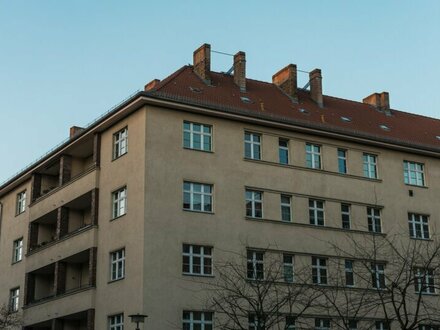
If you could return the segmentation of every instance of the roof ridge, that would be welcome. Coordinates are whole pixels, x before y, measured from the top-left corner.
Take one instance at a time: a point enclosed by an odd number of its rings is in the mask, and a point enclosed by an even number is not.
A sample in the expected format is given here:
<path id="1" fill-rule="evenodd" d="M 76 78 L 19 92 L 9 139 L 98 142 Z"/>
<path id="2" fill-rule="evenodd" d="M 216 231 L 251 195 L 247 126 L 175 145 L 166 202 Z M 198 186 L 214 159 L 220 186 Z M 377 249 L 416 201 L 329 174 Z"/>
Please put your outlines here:
<path id="1" fill-rule="evenodd" d="M 161 81 L 160 85 L 156 90 L 158 91 L 167 85 L 174 79 L 177 77 L 188 68 L 191 67 L 188 65 L 184 65 L 179 69 L 168 76 Z"/>

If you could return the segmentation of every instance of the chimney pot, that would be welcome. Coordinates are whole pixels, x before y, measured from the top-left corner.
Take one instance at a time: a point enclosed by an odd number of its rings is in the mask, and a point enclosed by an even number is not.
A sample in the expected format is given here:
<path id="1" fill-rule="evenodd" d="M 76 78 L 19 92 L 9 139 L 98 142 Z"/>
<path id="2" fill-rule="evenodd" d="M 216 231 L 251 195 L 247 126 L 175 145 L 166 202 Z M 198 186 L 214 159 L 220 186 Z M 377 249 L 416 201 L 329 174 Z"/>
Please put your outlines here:
<path id="1" fill-rule="evenodd" d="M 319 69 L 315 69 L 309 73 L 310 87 L 310 95 L 312 99 L 313 100 L 320 106 L 318 107 L 323 107 L 323 102 L 322 83 L 322 79 L 321 70 Z"/>
<path id="2" fill-rule="evenodd" d="M 295 101 L 298 101 L 297 94 L 297 68 L 295 64 L 290 64 L 285 67 L 272 76 L 272 82 L 282 90 L 290 97 Z"/>
<path id="3" fill-rule="evenodd" d="M 149 91 L 155 89 L 160 82 L 160 80 L 159 79 L 155 79 L 151 81 L 145 85 L 144 89 L 145 91 Z"/>
<path id="4" fill-rule="evenodd" d="M 234 70 L 234 83 L 240 88 L 241 92 L 245 92 L 246 90 L 246 64 L 245 53 L 241 51 L 238 52 L 238 53 L 234 55 L 234 64 L 233 62 Z"/>
<path id="5" fill-rule="evenodd" d="M 84 130 L 84 128 L 76 126 L 72 126 L 70 129 L 70 132 L 69 137 L 72 138 Z"/>
<path id="6" fill-rule="evenodd" d="M 211 66 L 211 46 L 205 43 L 193 52 L 193 70 L 205 83 L 210 84 L 211 82 L 210 76 Z"/>

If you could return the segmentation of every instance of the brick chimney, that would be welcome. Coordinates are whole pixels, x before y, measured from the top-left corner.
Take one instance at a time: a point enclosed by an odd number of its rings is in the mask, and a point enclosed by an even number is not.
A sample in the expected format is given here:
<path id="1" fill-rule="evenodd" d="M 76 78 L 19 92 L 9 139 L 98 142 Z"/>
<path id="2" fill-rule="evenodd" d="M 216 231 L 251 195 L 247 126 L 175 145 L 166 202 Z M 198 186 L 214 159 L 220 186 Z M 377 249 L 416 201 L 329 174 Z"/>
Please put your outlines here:
<path id="1" fill-rule="evenodd" d="M 282 90 L 290 97 L 295 101 L 299 100 L 298 99 L 297 94 L 297 68 L 295 64 L 290 64 L 285 67 L 272 76 L 272 82 Z"/>
<path id="2" fill-rule="evenodd" d="M 84 130 L 84 128 L 76 126 L 72 126 L 70 129 L 70 132 L 69 137 L 71 138 L 75 136 Z"/>
<path id="3" fill-rule="evenodd" d="M 151 81 L 145 85 L 144 89 L 145 91 L 149 91 L 155 89 L 156 87 L 160 82 L 160 80 L 159 79 L 155 79 Z"/>
<path id="4" fill-rule="evenodd" d="M 234 55 L 234 64 L 233 62 L 234 70 L 234 81 L 236 85 L 240 88 L 241 92 L 245 92 L 246 90 L 246 64 L 245 53 L 241 51 Z"/>
<path id="5" fill-rule="evenodd" d="M 318 107 L 323 107 L 323 102 L 322 83 L 322 79 L 321 70 L 319 69 L 315 69 L 309 73 L 310 89 L 310 95 L 312 99 L 313 100 L 320 106 Z"/>
<path id="6" fill-rule="evenodd" d="M 211 66 L 211 46 L 208 44 L 204 44 L 194 51 L 193 56 L 193 67 L 194 71 L 205 83 L 210 84 L 211 82 L 210 76 Z"/>
<path id="7" fill-rule="evenodd" d="M 390 105 L 389 98 L 389 93 L 387 92 L 384 92 L 380 93 L 374 93 L 363 99 L 363 103 L 371 105 L 377 108 L 377 110 L 382 111 L 387 115 L 391 115 Z"/>

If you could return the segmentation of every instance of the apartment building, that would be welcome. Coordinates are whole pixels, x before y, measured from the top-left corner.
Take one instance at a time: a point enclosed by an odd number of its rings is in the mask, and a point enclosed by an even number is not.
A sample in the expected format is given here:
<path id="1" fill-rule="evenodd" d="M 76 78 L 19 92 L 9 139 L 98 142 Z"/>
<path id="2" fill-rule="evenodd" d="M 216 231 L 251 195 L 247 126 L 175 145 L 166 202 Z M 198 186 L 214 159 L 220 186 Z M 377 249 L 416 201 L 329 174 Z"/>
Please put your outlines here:
<path id="1" fill-rule="evenodd" d="M 280 254 L 287 266 L 303 262 L 311 265 L 310 282 L 325 285 L 332 270 L 327 261 L 332 258 L 328 241 L 345 242 L 347 233 L 356 237 L 383 236 L 402 231 L 407 239 L 420 239 L 435 244 L 434 236 L 440 223 L 440 120 L 391 109 L 387 92 L 372 94 L 360 102 L 323 95 L 321 70 L 310 71 L 309 89 L 297 87 L 297 67 L 291 64 L 276 73 L 271 83 L 247 79 L 245 53 L 239 51 L 234 57 L 232 74 L 211 71 L 211 47 L 206 44 L 194 51 L 194 63 L 183 67 L 162 81 L 154 80 L 145 86 L 145 90 L 136 94 L 86 128 L 72 127 L 69 140 L 0 186 L 0 303 L 22 316 L 24 329 L 110 329 L 135 329 L 127 315 L 139 313 L 149 314 L 143 329 L 214 329 L 217 311 L 206 308 L 200 284 L 191 279 L 216 280 L 215 262 L 228 258 L 226 250 L 247 255 L 254 275 L 263 274 L 265 253 Z M 332 327 L 332 318 L 311 317 L 311 328 L 326 329 Z M 374 272 L 379 288 L 387 265 L 378 265 Z M 378 319 L 375 324 L 378 330 L 390 327 Z M 250 314 L 249 329 L 258 329 Z M 433 285 L 432 299 L 439 300 Z M 348 274 L 353 265 L 345 263 Z"/>

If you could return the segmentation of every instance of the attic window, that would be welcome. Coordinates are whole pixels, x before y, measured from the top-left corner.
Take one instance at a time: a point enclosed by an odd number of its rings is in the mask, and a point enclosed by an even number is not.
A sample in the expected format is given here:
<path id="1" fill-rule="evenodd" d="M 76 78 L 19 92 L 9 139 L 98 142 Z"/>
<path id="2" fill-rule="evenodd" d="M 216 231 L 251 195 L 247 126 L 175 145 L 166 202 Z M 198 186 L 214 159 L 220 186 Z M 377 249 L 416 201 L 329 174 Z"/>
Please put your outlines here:
<path id="1" fill-rule="evenodd" d="M 189 88 L 192 92 L 197 93 L 202 93 L 202 89 L 195 87 L 190 86 Z"/>
<path id="2" fill-rule="evenodd" d="M 386 125 L 384 124 L 379 125 L 380 128 L 386 131 L 390 131 L 390 128 Z"/>
<path id="3" fill-rule="evenodd" d="M 440 135 L 437 135 L 436 138 L 438 140 L 440 140 Z"/>
<path id="4" fill-rule="evenodd" d="M 240 96 L 241 101 L 244 103 L 252 103 L 251 99 L 245 96 Z"/>
<path id="5" fill-rule="evenodd" d="M 299 111 L 300 112 L 304 114 L 309 114 L 309 111 L 303 108 L 300 108 Z"/>
<path id="6" fill-rule="evenodd" d="M 353 120 L 351 118 L 343 116 L 340 117 L 343 122 L 350 122 Z"/>

